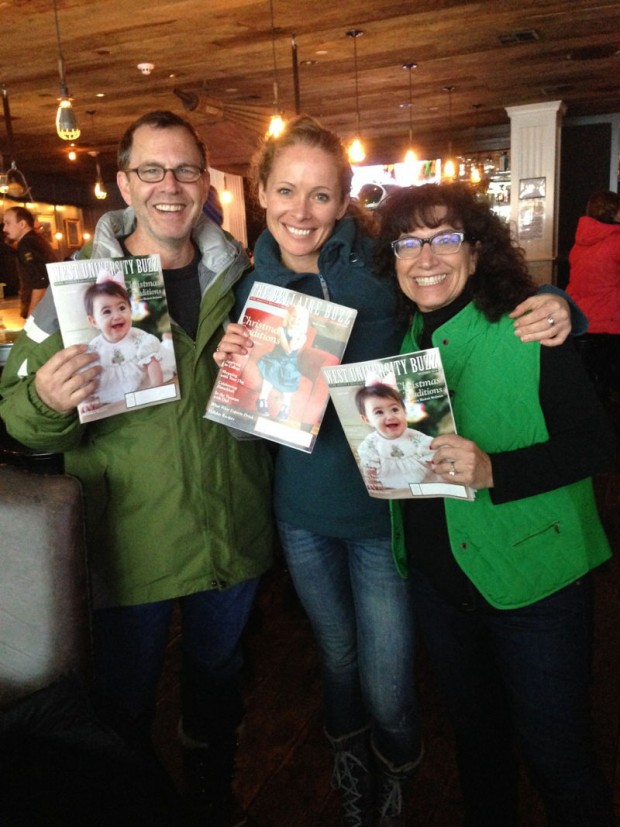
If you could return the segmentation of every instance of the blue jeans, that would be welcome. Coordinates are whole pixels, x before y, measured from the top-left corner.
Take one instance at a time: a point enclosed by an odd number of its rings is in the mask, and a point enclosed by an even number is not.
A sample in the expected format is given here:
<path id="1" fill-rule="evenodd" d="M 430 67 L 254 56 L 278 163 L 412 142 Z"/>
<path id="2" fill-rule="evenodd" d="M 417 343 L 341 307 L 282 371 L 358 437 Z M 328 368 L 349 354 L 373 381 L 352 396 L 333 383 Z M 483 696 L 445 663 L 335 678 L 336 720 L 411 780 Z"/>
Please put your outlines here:
<path id="1" fill-rule="evenodd" d="M 324 681 L 324 701 L 327 733 L 334 739 L 356 732 L 371 723 L 373 742 L 380 754 L 396 768 L 415 761 L 421 749 L 421 739 L 413 676 L 414 656 L 413 612 L 408 581 L 399 576 L 394 565 L 389 537 L 354 541 L 322 536 L 280 521 L 279 527 L 283 548 L 294 585 L 312 625 L 320 649 Z"/>
<path id="2" fill-rule="evenodd" d="M 458 760 L 466 812 L 465 824 L 477 827 L 512 827 L 517 824 L 517 764 L 513 749 L 515 739 L 545 805 L 549 825 L 556 827 L 606 827 L 613 824 L 611 796 L 596 759 L 591 726 L 589 690 L 591 645 L 592 582 L 589 576 L 531 605 L 513 610 L 497 610 L 481 599 L 478 606 L 466 611 L 446 602 L 423 574 L 413 571 L 411 577 L 418 621 L 446 700 L 456 734 Z"/>
<path id="3" fill-rule="evenodd" d="M 179 598 L 182 627 L 181 701 L 184 733 L 198 741 L 211 741 L 228 736 L 239 726 L 242 718 L 241 675 L 244 661 L 241 638 L 253 606 L 260 580 L 256 578 L 226 589 L 205 591 Z M 99 609 L 94 612 L 95 691 L 104 710 L 129 732 L 147 737 L 155 715 L 157 685 L 163 668 L 170 625 L 175 599 L 155 603 Z"/>

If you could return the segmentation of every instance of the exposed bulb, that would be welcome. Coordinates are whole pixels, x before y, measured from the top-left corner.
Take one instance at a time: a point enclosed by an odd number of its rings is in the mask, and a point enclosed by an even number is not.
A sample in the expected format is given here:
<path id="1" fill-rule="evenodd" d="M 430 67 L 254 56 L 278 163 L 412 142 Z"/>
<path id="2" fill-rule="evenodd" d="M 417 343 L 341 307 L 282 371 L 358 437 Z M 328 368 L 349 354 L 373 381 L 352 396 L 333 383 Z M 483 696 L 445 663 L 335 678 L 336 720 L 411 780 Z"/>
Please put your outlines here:
<path id="1" fill-rule="evenodd" d="M 351 163 L 357 164 L 363 162 L 366 156 L 364 148 L 359 138 L 355 138 L 352 142 L 348 150 L 348 156 Z"/>
<path id="2" fill-rule="evenodd" d="M 282 133 L 284 131 L 285 125 L 284 121 L 280 114 L 274 114 L 271 119 L 268 130 L 268 135 L 271 137 L 278 138 Z"/>
<path id="3" fill-rule="evenodd" d="M 443 177 L 453 179 L 456 174 L 456 170 L 454 162 L 452 159 L 448 159 L 445 163 L 443 169 Z"/>
<path id="4" fill-rule="evenodd" d="M 104 187 L 103 182 L 97 181 L 94 188 L 94 193 L 97 199 L 101 200 L 105 200 L 107 197 L 107 192 Z"/>

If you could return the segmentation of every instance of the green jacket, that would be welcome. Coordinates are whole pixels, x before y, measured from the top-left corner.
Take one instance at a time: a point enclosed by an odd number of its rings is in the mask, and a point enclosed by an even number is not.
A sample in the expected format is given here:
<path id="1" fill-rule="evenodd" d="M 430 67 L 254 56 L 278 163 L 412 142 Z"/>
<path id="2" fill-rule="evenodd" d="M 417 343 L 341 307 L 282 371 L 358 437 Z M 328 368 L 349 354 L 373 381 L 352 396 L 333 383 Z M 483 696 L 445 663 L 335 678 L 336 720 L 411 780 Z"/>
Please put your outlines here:
<path id="1" fill-rule="evenodd" d="M 271 501 L 271 461 L 264 441 L 236 441 L 225 428 L 202 417 L 217 370 L 212 355 L 233 302 L 232 286 L 249 264 L 240 245 L 208 220 L 202 218 L 193 235 L 202 255 L 199 271 L 202 297 L 196 342 L 173 322 L 173 335 L 182 399 L 80 425 L 76 413 L 62 415 L 47 407 L 35 393 L 34 372 L 62 347 L 51 292 L 41 302 L 12 349 L 0 383 L 0 413 L 10 434 L 25 445 L 44 451 L 65 453 L 65 470 L 81 480 L 85 496 L 88 543 L 96 606 L 148 603 L 215 588 L 224 588 L 261 574 L 270 566 L 272 549 Z M 115 237 L 129 234 L 135 221 L 132 209 L 106 214 L 99 223 L 92 245 L 92 257 L 119 256 L 123 253 Z"/>
<path id="2" fill-rule="evenodd" d="M 452 553 L 464 573 L 491 604 L 499 608 L 514 608 L 530 604 L 562 588 L 610 557 L 609 546 L 598 516 L 590 478 L 548 492 L 497 505 L 493 504 L 488 490 L 477 491 L 474 502 L 446 499 L 444 505 Z M 441 352 L 459 434 L 473 441 L 489 454 L 514 450 L 547 440 L 549 436 L 538 397 L 540 354 L 539 343 L 524 345 L 514 335 L 512 321 L 506 317 L 492 325 L 471 303 L 433 333 L 433 343 Z M 400 502 L 391 501 L 396 562 L 402 572 L 406 561 Z M 414 327 L 404 339 L 403 353 L 417 349 Z"/>

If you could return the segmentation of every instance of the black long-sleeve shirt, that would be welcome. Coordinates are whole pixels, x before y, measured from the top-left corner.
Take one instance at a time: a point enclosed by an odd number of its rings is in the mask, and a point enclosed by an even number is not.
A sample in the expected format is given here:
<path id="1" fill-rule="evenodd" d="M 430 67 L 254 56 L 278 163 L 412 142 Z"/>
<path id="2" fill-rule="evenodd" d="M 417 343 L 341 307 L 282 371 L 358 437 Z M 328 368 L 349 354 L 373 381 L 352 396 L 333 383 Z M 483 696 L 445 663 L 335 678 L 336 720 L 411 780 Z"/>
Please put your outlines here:
<path id="1" fill-rule="evenodd" d="M 570 337 L 564 344 L 554 347 L 541 346 L 539 398 L 549 436 L 547 441 L 516 450 L 490 454 L 494 485 L 489 493 L 493 503 L 499 504 L 543 493 L 588 477 L 608 467 L 615 452 L 616 440 L 612 424 L 598 399 Z M 452 602 L 465 608 L 486 602 L 459 567 L 450 549 L 443 499 L 403 500 L 406 544 L 411 565 L 428 575 L 440 592 Z M 421 348 L 432 347 L 431 336 L 433 331 L 462 308 L 460 304 L 425 314 Z"/>

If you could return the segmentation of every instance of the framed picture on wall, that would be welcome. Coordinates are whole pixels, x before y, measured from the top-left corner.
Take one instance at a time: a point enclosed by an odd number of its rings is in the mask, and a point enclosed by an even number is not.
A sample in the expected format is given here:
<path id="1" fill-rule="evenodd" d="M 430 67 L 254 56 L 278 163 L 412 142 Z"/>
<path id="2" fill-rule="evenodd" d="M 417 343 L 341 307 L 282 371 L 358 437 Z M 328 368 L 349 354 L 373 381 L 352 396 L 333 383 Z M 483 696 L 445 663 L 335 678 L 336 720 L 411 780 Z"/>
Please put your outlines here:
<path id="1" fill-rule="evenodd" d="M 523 200 L 531 198 L 544 198 L 546 194 L 546 177 L 536 177 L 538 178 L 519 179 L 519 200 Z"/>
<path id="2" fill-rule="evenodd" d="M 81 240 L 80 221 L 76 219 L 64 219 L 66 243 L 66 246 L 70 248 L 76 248 L 81 246 Z"/>

